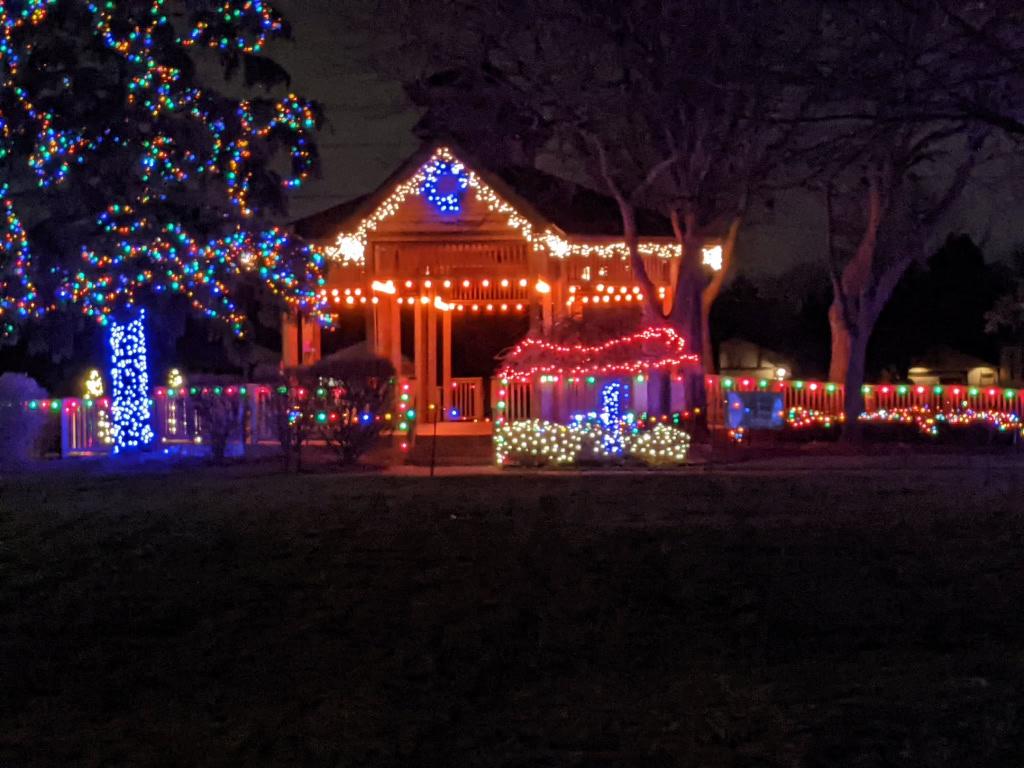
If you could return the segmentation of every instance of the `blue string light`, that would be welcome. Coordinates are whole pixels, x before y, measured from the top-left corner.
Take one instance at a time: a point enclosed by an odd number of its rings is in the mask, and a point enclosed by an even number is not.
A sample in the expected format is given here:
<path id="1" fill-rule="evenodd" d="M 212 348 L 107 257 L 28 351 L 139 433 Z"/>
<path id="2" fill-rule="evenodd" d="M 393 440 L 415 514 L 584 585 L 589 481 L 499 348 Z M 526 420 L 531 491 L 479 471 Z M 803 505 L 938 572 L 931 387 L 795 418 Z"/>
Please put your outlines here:
<path id="1" fill-rule="evenodd" d="M 450 163 L 442 161 L 437 161 L 425 169 L 425 178 L 420 191 L 441 213 L 457 213 L 461 211 L 461 202 L 464 194 L 469 185 L 469 179 L 460 163 Z"/>
<path id="2" fill-rule="evenodd" d="M 623 444 L 621 428 L 621 404 L 622 388 L 620 382 L 611 382 L 601 389 L 601 412 L 600 419 L 608 430 L 604 434 L 603 440 L 606 450 L 612 453 L 621 453 L 623 449 Z"/>
<path id="3" fill-rule="evenodd" d="M 150 409 L 145 330 L 145 311 L 140 309 L 138 317 L 127 323 L 113 322 L 110 327 L 110 341 L 112 352 L 111 382 L 113 398 L 111 412 L 113 425 L 114 453 L 149 444 L 155 438 L 150 423 Z"/>

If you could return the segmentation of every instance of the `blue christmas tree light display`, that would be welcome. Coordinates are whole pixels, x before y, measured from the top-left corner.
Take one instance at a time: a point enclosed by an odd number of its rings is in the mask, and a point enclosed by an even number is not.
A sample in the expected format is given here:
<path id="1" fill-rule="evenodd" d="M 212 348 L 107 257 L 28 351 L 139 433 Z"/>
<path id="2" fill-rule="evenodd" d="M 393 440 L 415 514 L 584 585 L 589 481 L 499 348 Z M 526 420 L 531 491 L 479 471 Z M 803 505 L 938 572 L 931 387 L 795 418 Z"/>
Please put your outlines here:
<path id="1" fill-rule="evenodd" d="M 461 202 L 464 194 L 469 185 L 469 179 L 465 172 L 464 166 L 459 163 L 450 163 L 442 161 L 437 161 L 425 169 L 425 177 L 420 192 L 442 213 L 457 213 L 461 211 Z"/>
<path id="2" fill-rule="evenodd" d="M 113 401 L 111 410 L 114 453 L 146 445 L 153 441 L 154 434 L 150 424 L 150 409 L 145 330 L 145 310 L 140 310 L 138 316 L 126 323 L 112 322 L 110 329 L 110 341 L 112 352 L 110 377 L 112 384 Z"/>
<path id="3" fill-rule="evenodd" d="M 604 435 L 604 446 L 607 451 L 613 453 L 621 453 L 623 449 L 623 443 L 621 427 L 621 402 L 622 388 L 620 382 L 611 382 L 601 389 L 601 402 L 602 402 L 600 419 L 607 429 Z"/>

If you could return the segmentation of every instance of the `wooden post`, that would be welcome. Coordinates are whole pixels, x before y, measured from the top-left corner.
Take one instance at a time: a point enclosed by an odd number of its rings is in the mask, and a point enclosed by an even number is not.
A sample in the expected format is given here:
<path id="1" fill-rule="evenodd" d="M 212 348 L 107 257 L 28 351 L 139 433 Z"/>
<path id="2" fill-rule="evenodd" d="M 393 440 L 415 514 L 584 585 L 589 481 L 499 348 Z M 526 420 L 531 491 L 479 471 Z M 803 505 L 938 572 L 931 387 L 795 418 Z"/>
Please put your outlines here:
<path id="1" fill-rule="evenodd" d="M 298 326 L 295 316 L 289 313 L 282 313 L 282 320 L 281 328 L 282 338 L 282 359 L 285 366 L 291 367 L 299 365 Z"/>
<path id="2" fill-rule="evenodd" d="M 302 319 L 302 365 L 309 365 L 319 361 L 321 358 L 321 328 L 318 322 L 312 317 L 307 317 Z"/>
<path id="3" fill-rule="evenodd" d="M 386 318 L 383 323 L 378 316 L 378 305 L 368 303 L 365 307 L 365 319 L 366 327 L 365 334 L 368 354 L 373 355 L 379 355 L 384 351 L 385 337 L 387 335 Z"/>
<path id="4" fill-rule="evenodd" d="M 570 314 L 566 303 L 570 295 L 569 290 L 568 269 L 568 265 L 566 261 L 562 261 L 557 264 L 558 275 L 557 280 L 553 285 L 554 291 L 554 317 L 556 321 L 564 319 Z"/>
<path id="5" fill-rule="evenodd" d="M 544 337 L 548 337 L 551 332 L 553 320 L 553 296 L 550 291 L 549 293 L 540 295 L 541 311 L 541 329 Z"/>
<path id="6" fill-rule="evenodd" d="M 61 410 L 61 439 L 60 458 L 66 458 L 69 456 L 73 442 L 72 437 L 72 431 L 74 427 L 73 409 L 65 405 L 66 402 L 70 403 L 71 401 L 60 400 Z"/>
<path id="7" fill-rule="evenodd" d="M 424 322 L 423 317 L 425 309 L 417 299 L 414 304 L 414 370 L 415 376 L 414 399 L 417 416 L 417 420 L 424 423 L 428 423 L 429 402 L 426 395 L 426 388 L 427 368 L 425 343 Z"/>
<path id="8" fill-rule="evenodd" d="M 426 334 L 427 354 L 427 377 L 426 381 L 428 396 L 427 402 L 435 405 L 435 408 L 443 408 L 442 403 L 436 402 L 437 380 L 437 318 L 438 310 L 431 302 L 426 305 L 427 330 Z"/>
<path id="9" fill-rule="evenodd" d="M 452 348 L 452 311 L 442 312 L 442 380 L 443 392 L 442 405 L 446 419 L 453 405 L 451 352 Z"/>
<path id="10" fill-rule="evenodd" d="M 387 300 L 387 307 L 383 310 L 389 314 L 391 331 L 390 338 L 390 347 L 389 352 L 391 361 L 395 369 L 397 376 L 401 377 L 402 373 L 402 354 L 401 331 L 401 308 L 394 296 L 390 296 Z"/>

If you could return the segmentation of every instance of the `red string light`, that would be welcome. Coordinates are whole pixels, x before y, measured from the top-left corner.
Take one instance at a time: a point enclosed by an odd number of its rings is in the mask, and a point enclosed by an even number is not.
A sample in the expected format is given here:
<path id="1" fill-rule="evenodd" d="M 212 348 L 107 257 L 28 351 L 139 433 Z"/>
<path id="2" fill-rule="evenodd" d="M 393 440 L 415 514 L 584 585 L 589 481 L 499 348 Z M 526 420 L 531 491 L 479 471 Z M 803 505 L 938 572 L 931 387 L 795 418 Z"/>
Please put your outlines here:
<path id="1" fill-rule="evenodd" d="M 528 381 L 538 374 L 551 375 L 555 377 L 596 375 L 635 374 L 652 370 L 699 363 L 699 355 L 685 352 L 686 341 L 678 332 L 669 327 L 647 329 L 631 335 L 617 338 L 596 346 L 575 345 L 570 347 L 534 338 L 525 339 L 507 356 L 505 365 L 498 374 L 500 378 L 520 382 Z M 601 358 L 625 352 L 635 345 L 645 345 L 662 344 L 665 350 L 661 354 L 640 352 L 635 359 L 601 362 Z M 516 367 L 516 361 L 532 351 L 559 358 L 567 358 L 557 362 L 539 363 L 526 368 Z"/>

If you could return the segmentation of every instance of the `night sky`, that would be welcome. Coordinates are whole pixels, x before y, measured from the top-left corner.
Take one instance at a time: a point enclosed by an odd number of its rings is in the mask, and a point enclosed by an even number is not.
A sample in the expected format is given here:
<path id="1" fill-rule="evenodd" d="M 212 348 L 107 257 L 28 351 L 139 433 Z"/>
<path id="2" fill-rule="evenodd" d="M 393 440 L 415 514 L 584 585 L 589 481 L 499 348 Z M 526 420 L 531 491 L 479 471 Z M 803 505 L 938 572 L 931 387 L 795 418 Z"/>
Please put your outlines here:
<path id="1" fill-rule="evenodd" d="M 325 106 L 328 122 L 320 137 L 324 177 L 307 184 L 293 196 L 292 216 L 298 218 L 375 189 L 419 144 L 410 131 L 419 115 L 398 84 L 374 74 L 365 54 L 386 46 L 386 22 L 377 31 L 355 28 L 346 17 L 345 3 L 337 0 L 281 0 L 278 5 L 293 24 L 294 43 L 281 43 L 271 52 L 293 75 L 292 89 L 301 95 L 318 100 Z M 756 210 L 741 236 L 736 270 L 752 275 L 767 275 L 786 271 L 812 261 L 817 271 L 826 239 L 824 210 L 817 195 L 796 190 L 778 196 L 774 211 Z M 983 245 L 987 260 L 1006 259 L 1017 244 L 1024 243 L 1020 213 L 1024 199 L 1020 178 L 1024 177 L 1024 162 L 1011 156 L 1008 151 L 977 170 L 973 181 L 936 236 L 936 247 L 950 230 L 965 232 Z M 558 162 L 552 157 L 547 168 Z"/>

